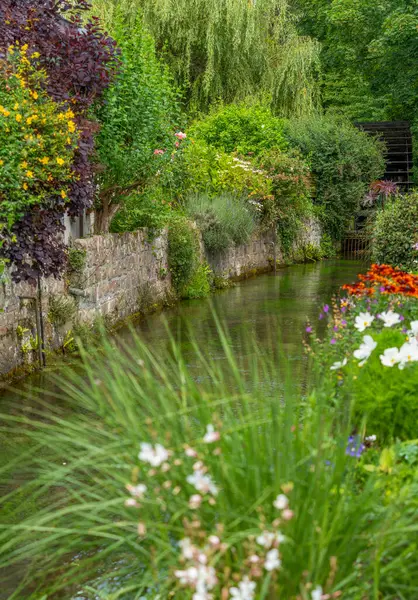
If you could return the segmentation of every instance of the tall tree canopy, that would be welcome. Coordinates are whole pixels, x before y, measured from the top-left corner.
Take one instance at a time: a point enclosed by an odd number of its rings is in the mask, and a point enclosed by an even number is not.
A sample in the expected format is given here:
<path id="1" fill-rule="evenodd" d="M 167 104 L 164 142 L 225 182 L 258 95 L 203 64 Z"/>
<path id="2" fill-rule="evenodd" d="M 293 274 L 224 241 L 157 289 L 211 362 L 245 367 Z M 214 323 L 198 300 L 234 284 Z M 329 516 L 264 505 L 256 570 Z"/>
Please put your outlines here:
<path id="1" fill-rule="evenodd" d="M 319 44 L 306 36 L 298 36 L 293 15 L 289 10 L 287 0 L 176 0 L 123 0 L 127 10 L 141 10 L 145 24 L 155 38 L 158 52 L 165 58 L 175 76 L 177 84 L 184 89 L 190 108 L 206 110 L 211 103 L 219 101 L 230 103 L 251 96 L 270 100 L 275 112 L 284 115 L 301 115 L 311 112 L 318 103 L 317 89 Z M 95 7 L 101 15 L 112 10 L 112 6 L 121 5 L 115 0 L 95 0 Z"/>

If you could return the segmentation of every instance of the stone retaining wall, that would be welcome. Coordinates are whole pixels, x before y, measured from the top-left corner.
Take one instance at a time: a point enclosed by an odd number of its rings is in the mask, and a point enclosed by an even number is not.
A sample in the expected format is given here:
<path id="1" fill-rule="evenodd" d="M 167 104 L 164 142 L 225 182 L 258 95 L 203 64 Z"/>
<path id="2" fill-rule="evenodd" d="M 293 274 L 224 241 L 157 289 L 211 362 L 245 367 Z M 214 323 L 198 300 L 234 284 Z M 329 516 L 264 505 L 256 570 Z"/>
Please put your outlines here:
<path id="1" fill-rule="evenodd" d="M 166 230 L 158 238 L 150 239 L 147 229 L 132 233 L 111 234 L 74 240 L 73 248 L 84 259 L 80 265 L 60 281 L 50 279 L 42 281 L 42 304 L 47 348 L 58 348 L 64 345 L 68 332 L 72 330 L 74 323 L 92 323 L 99 317 L 104 317 L 112 324 L 132 316 L 153 305 L 160 306 L 173 295 L 168 265 L 168 243 Z M 23 296 L 35 296 L 37 290 L 26 284 L 14 284 L 7 276 L 0 286 L 0 375 L 4 375 L 25 364 L 36 362 L 38 355 L 35 304 L 30 300 L 24 300 Z M 267 234 L 251 240 L 248 244 L 233 248 L 221 256 L 211 256 L 206 253 L 202 243 L 202 252 L 216 276 L 231 279 L 272 269 L 275 252 L 273 236 Z M 294 246 L 295 260 L 300 260 L 300 249 L 307 245 L 319 246 L 321 234 L 318 223 L 308 222 L 301 230 Z M 280 249 L 276 246 L 276 258 L 278 262 L 284 261 Z"/>

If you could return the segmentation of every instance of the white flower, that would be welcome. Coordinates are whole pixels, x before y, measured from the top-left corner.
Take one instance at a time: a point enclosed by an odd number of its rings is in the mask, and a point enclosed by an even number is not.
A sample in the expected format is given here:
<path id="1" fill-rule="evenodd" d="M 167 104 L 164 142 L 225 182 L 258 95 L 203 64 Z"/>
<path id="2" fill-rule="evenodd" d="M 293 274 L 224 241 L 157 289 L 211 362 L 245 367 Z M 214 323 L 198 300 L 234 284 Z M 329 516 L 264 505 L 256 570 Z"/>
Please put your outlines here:
<path id="1" fill-rule="evenodd" d="M 388 367 L 392 367 L 399 362 L 400 358 L 399 354 L 399 350 L 396 348 L 389 348 L 385 350 L 383 355 L 380 355 L 381 364 Z"/>
<path id="2" fill-rule="evenodd" d="M 367 439 L 365 440 L 372 443 L 376 441 L 377 440 L 377 436 L 373 434 L 373 435 L 368 436 L 364 439 Z"/>
<path id="3" fill-rule="evenodd" d="M 181 549 L 182 553 L 182 557 L 186 559 L 187 560 L 191 560 L 193 557 L 195 553 L 196 549 L 191 542 L 190 538 L 187 537 L 182 540 L 179 541 L 179 545 Z"/>
<path id="4" fill-rule="evenodd" d="M 207 425 L 207 431 L 204 437 L 203 436 L 203 441 L 208 444 L 213 443 L 219 440 L 220 438 L 220 433 L 215 431 L 214 427 L 212 424 L 208 424 L 210 425 Z"/>
<path id="5" fill-rule="evenodd" d="M 219 546 L 221 542 L 220 538 L 219 537 L 215 535 L 212 535 L 208 537 L 208 540 L 209 544 L 215 548 Z"/>
<path id="6" fill-rule="evenodd" d="M 152 467 L 159 467 L 163 463 L 169 458 L 169 452 L 160 444 L 156 444 L 154 448 L 150 443 L 141 443 L 141 449 L 138 455 L 139 460 L 149 463 Z"/>
<path id="7" fill-rule="evenodd" d="M 199 508 L 201 504 L 203 499 L 201 495 L 197 494 L 195 494 L 191 496 L 189 500 L 189 507 L 194 510 L 198 509 Z"/>
<path id="8" fill-rule="evenodd" d="M 418 361 L 418 344 L 415 342 L 407 342 L 400 348 L 399 353 L 399 369 L 404 369 L 405 365 L 410 362 L 414 362 Z"/>
<path id="9" fill-rule="evenodd" d="M 359 366 L 363 366 L 370 356 L 373 351 L 377 346 L 377 344 L 370 335 L 363 336 L 363 342 L 360 346 L 360 348 L 353 353 L 355 358 L 361 361 Z"/>
<path id="10" fill-rule="evenodd" d="M 411 329 L 410 333 L 412 334 L 412 337 L 417 336 L 418 336 L 418 321 L 412 321 L 410 327 L 411 325 Z"/>
<path id="11" fill-rule="evenodd" d="M 321 586 L 317 586 L 313 591 L 312 589 L 311 598 L 313 600 L 321 600 L 323 593 L 322 587 Z"/>
<path id="12" fill-rule="evenodd" d="M 286 495 L 282 494 L 279 494 L 273 504 L 274 507 L 279 510 L 283 510 L 287 508 L 289 504 L 289 501 Z"/>
<path id="13" fill-rule="evenodd" d="M 382 312 L 380 315 L 380 319 L 384 322 L 384 327 L 392 327 L 392 326 L 400 323 L 401 321 L 401 317 L 399 314 L 390 310 L 386 312 Z"/>
<path id="14" fill-rule="evenodd" d="M 232 587 L 230 590 L 231 597 L 237 600 L 253 600 L 256 586 L 256 583 L 249 580 L 247 576 L 238 584 L 238 587 Z"/>
<path id="15" fill-rule="evenodd" d="M 139 484 L 135 486 L 128 484 L 126 487 L 130 494 L 135 498 L 139 498 L 141 499 L 147 490 L 147 486 L 143 484 Z"/>
<path id="16" fill-rule="evenodd" d="M 355 319 L 355 323 L 354 325 L 356 329 L 360 332 L 363 332 L 366 328 L 370 326 L 373 321 L 374 321 L 375 317 L 373 316 L 368 312 L 363 312 L 358 315 Z"/>
<path id="17" fill-rule="evenodd" d="M 330 370 L 338 370 L 342 368 L 347 365 L 347 359 L 346 357 L 343 361 L 339 362 L 335 362 L 330 368 Z"/>
<path id="18" fill-rule="evenodd" d="M 271 548 L 274 542 L 275 537 L 274 533 L 268 531 L 264 531 L 263 533 L 256 538 L 256 542 L 260 545 L 266 548 Z"/>
<path id="19" fill-rule="evenodd" d="M 187 477 L 187 482 L 195 487 L 199 492 L 204 493 L 209 493 L 215 496 L 218 494 L 218 490 L 216 486 L 209 475 L 207 475 L 199 469 L 196 469 L 193 474 Z"/>
<path id="20" fill-rule="evenodd" d="M 275 548 L 274 548 L 268 552 L 266 556 L 266 560 L 264 566 L 264 568 L 268 571 L 272 571 L 281 567 L 281 561 L 279 557 L 279 553 L 277 549 Z"/>
<path id="21" fill-rule="evenodd" d="M 182 585 L 194 585 L 197 583 L 199 576 L 199 570 L 195 567 L 190 567 L 185 570 L 176 570 L 174 573 L 175 577 L 177 577 Z"/>

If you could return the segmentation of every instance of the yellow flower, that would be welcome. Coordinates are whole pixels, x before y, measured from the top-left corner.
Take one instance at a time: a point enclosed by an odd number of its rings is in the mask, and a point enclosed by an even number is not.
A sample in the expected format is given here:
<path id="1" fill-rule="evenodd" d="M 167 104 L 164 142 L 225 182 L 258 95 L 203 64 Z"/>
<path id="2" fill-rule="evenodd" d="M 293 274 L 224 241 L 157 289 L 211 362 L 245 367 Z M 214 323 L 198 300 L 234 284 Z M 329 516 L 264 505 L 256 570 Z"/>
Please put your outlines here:
<path id="1" fill-rule="evenodd" d="M 28 163 L 25 161 L 23 161 L 20 166 L 24 169 L 26 169 L 28 167 Z"/>
<path id="2" fill-rule="evenodd" d="M 29 125 L 33 124 L 32 123 L 32 121 L 33 117 L 29 117 L 26 119 L 26 123 Z"/>
<path id="3" fill-rule="evenodd" d="M 28 186 L 26 182 L 24 182 L 22 187 L 23 187 L 24 190 L 27 190 L 28 188 Z"/>
<path id="4" fill-rule="evenodd" d="M 71 144 L 72 142 L 71 138 L 67 137 L 66 142 L 67 144 Z"/>
<path id="5" fill-rule="evenodd" d="M 28 49 L 28 44 L 24 44 L 21 48 L 21 50 L 24 54 Z"/>
<path id="6" fill-rule="evenodd" d="M 48 181 L 52 181 L 53 179 L 52 175 L 50 173 L 47 178 Z"/>
<path id="7" fill-rule="evenodd" d="M 69 119 L 73 119 L 75 115 L 74 114 L 72 110 L 70 109 L 65 113 L 68 120 Z"/>
<path id="8" fill-rule="evenodd" d="M 29 178 L 33 178 L 33 172 L 29 170 L 27 171 L 26 172 L 26 176 Z"/>
<path id="9" fill-rule="evenodd" d="M 49 160 L 49 158 L 45 156 L 46 157 L 44 157 L 41 159 L 39 159 L 40 162 L 45 165 L 48 164 Z"/>
<path id="10" fill-rule="evenodd" d="M 57 164 L 60 166 L 64 165 L 65 161 L 62 158 L 58 157 L 56 159 Z"/>
<path id="11" fill-rule="evenodd" d="M 14 110 L 17 110 L 19 107 L 19 103 L 16 102 L 14 106 Z"/>
<path id="12" fill-rule="evenodd" d="M 0 166 L 3 166 L 4 162 L 4 161 L 0 159 Z"/>
<path id="13" fill-rule="evenodd" d="M 63 190 L 61 190 L 60 193 L 61 196 L 64 200 L 67 196 L 67 195 L 65 191 Z"/>
<path id="14" fill-rule="evenodd" d="M 76 129 L 74 121 L 70 120 L 69 122 L 68 120 L 68 128 L 69 132 L 74 133 Z"/>
<path id="15" fill-rule="evenodd" d="M 38 93 L 35 91 L 33 92 L 31 93 L 33 94 L 31 94 L 34 99 L 37 100 L 39 97 Z"/>
<path id="16" fill-rule="evenodd" d="M 40 57 L 40 53 L 39 52 L 35 52 L 31 55 L 33 56 L 31 57 L 35 59 Z"/>
<path id="17" fill-rule="evenodd" d="M 17 122 L 21 122 L 22 120 L 22 115 L 18 113 L 15 118 Z"/>
<path id="18" fill-rule="evenodd" d="M 8 48 L 8 51 L 10 54 L 14 54 L 14 48 L 13 50 L 14 46 L 12 45 L 11 44 Z"/>

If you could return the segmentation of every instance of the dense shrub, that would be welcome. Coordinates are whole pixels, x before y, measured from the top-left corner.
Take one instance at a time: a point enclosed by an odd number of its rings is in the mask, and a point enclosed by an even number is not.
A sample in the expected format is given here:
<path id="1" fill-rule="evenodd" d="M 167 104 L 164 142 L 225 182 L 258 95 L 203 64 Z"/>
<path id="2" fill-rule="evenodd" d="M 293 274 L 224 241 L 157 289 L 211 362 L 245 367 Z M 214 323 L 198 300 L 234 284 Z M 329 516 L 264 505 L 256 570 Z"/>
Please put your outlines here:
<path id="1" fill-rule="evenodd" d="M 154 43 L 151 37 L 144 29 L 138 16 L 133 19 L 117 10 L 110 25 L 121 50 L 121 69 L 115 82 L 105 94 L 105 101 L 96 112 L 97 117 L 102 124 L 97 139 L 97 159 L 100 165 L 97 176 L 102 211 L 98 212 L 97 229 L 107 230 L 110 219 L 129 191 L 138 188 L 143 188 L 148 182 L 148 178 L 159 170 L 164 163 L 164 154 L 155 156 L 154 151 L 168 152 L 165 157 L 168 161 L 175 146 L 174 125 L 178 117 L 178 109 L 176 97 L 169 74 L 156 57 Z M 130 214 L 128 208 L 124 214 Z"/>
<path id="2" fill-rule="evenodd" d="M 372 241 L 372 255 L 375 262 L 397 266 L 409 271 L 418 271 L 418 191 L 402 196 L 398 196 L 392 201 L 388 201 L 384 207 L 378 212 L 374 227 Z"/>
<path id="3" fill-rule="evenodd" d="M 168 233 L 168 263 L 172 278 L 173 285 L 177 293 L 181 295 L 184 290 L 191 281 L 198 267 L 199 263 L 197 232 L 186 218 L 178 216 L 172 220 L 169 226 Z"/>
<path id="4" fill-rule="evenodd" d="M 248 241 L 255 228 L 255 218 L 248 202 L 231 194 L 227 194 L 211 197 L 205 193 L 189 195 L 185 203 L 185 209 L 190 218 L 196 222 L 201 232 L 206 249 L 211 253 L 223 252 L 233 245 L 243 244 Z"/>
<path id="5" fill-rule="evenodd" d="M 182 297 L 186 299 L 194 299 L 205 298 L 210 294 L 211 288 L 212 271 L 207 264 L 203 263 L 198 265 L 190 281 L 182 293 Z"/>
<path id="6" fill-rule="evenodd" d="M 309 162 L 315 181 L 315 203 L 320 207 L 319 212 L 327 232 L 336 240 L 341 237 L 349 221 L 353 216 L 367 192 L 371 183 L 382 175 L 384 170 L 384 161 L 382 147 L 379 143 L 365 133 L 358 130 L 347 121 L 332 117 L 313 117 L 311 118 L 289 122 L 285 133 L 291 145 L 296 147 Z"/>
<path id="7" fill-rule="evenodd" d="M 288 145 L 283 134 L 284 126 L 284 121 L 272 115 L 270 111 L 262 106 L 228 105 L 213 112 L 205 118 L 193 124 L 189 131 L 191 138 L 202 139 L 211 146 L 228 153 L 236 152 L 243 155 L 250 154 L 258 154 L 263 151 L 274 148 L 285 150 Z"/>
<path id="8" fill-rule="evenodd" d="M 11 260 L 15 269 L 15 279 L 25 278 L 35 280 L 38 270 L 47 275 L 57 274 L 65 257 L 59 239 L 63 227 L 59 223 L 61 215 L 68 204 L 70 188 L 77 178 L 72 167 L 79 137 L 79 132 L 74 120 L 74 113 L 63 105 L 56 102 L 44 91 L 47 80 L 45 75 L 36 70 L 37 54 L 29 52 L 27 46 L 9 48 L 9 61 L 3 64 L 0 76 L 0 241 L 2 255 Z M 56 228 L 39 232 L 25 221 L 25 217 L 31 222 L 38 221 L 44 225 L 46 214 L 58 222 Z M 46 236 L 52 246 L 46 247 L 44 243 Z"/>
<path id="9" fill-rule="evenodd" d="M 90 5 L 86 0 L 58 1 L 34 0 L 27 2 L 16 2 L 12 0 L 2 0 L 0 10 L 0 52 L 3 66 L 12 60 L 13 44 L 26 48 L 31 58 L 32 67 L 45 76 L 42 87 L 50 99 L 74 112 L 73 133 L 76 127 L 79 134 L 77 147 L 71 167 L 74 176 L 68 188 L 68 203 L 59 207 L 57 202 L 34 210 L 30 210 L 15 224 L 13 234 L 14 243 L 8 247 L 7 256 L 15 266 L 13 273 L 14 279 L 34 279 L 36 274 L 59 276 L 65 266 L 65 254 L 62 234 L 62 214 L 66 210 L 72 215 L 77 215 L 92 205 L 94 195 L 93 172 L 91 157 L 94 146 L 94 135 L 98 126 L 91 120 L 90 107 L 100 102 L 101 96 L 112 80 L 118 67 L 117 53 L 114 41 L 104 33 L 97 19 L 83 18 Z M 39 114 L 38 126 L 42 120 Z"/>
<path id="10" fill-rule="evenodd" d="M 151 186 L 146 188 L 143 192 L 135 192 L 126 197 L 122 207 L 116 214 L 111 223 L 110 231 L 116 233 L 120 233 L 128 231 L 135 231 L 141 228 L 146 227 L 156 231 L 160 230 L 169 222 L 172 212 L 169 203 L 165 201 L 163 196 L 158 188 Z"/>

